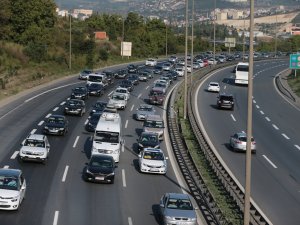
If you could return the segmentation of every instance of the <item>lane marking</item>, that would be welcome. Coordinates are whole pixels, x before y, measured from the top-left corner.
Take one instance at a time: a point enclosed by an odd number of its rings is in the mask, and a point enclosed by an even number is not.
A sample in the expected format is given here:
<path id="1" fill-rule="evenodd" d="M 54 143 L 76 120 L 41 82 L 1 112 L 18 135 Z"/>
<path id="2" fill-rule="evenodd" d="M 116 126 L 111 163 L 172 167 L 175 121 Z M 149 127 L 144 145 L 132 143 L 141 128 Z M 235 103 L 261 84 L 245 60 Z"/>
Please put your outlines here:
<path id="1" fill-rule="evenodd" d="M 66 177 L 68 172 L 69 167 L 70 166 L 66 165 L 62 179 L 62 182 L 65 182 L 66 181 Z"/>
<path id="2" fill-rule="evenodd" d="M 58 223 L 59 211 L 55 211 L 53 223 L 53 225 L 57 225 Z"/>
<path id="3" fill-rule="evenodd" d="M 126 180 L 125 175 L 125 171 L 126 170 L 122 169 L 122 177 L 123 187 L 126 187 Z"/>
<path id="4" fill-rule="evenodd" d="M 282 133 L 282 136 L 288 140 L 290 139 L 286 134 Z"/>
<path id="5" fill-rule="evenodd" d="M 128 225 L 133 225 L 132 218 L 130 217 L 128 217 Z"/>
<path id="6" fill-rule="evenodd" d="M 298 145 L 293 145 L 299 150 L 300 150 L 300 146 Z"/>
<path id="7" fill-rule="evenodd" d="M 49 118 L 52 114 L 50 112 L 49 114 L 45 116 L 45 118 Z"/>
<path id="8" fill-rule="evenodd" d="M 58 107 L 57 107 L 52 110 L 55 111 L 56 111 L 60 108 Z"/>
<path id="9" fill-rule="evenodd" d="M 147 86 L 146 89 L 147 90 L 150 86 Z"/>
<path id="10" fill-rule="evenodd" d="M 125 144 L 123 144 L 122 147 L 122 152 L 124 152 L 125 148 Z"/>
<path id="11" fill-rule="evenodd" d="M 133 110 L 134 106 L 133 104 L 130 110 L 131 112 Z"/>
<path id="12" fill-rule="evenodd" d="M 235 118 L 232 113 L 231 116 L 234 122 L 235 121 L 237 120 Z"/>
<path id="13" fill-rule="evenodd" d="M 86 125 L 87 124 L 89 120 L 87 119 L 84 124 Z"/>
<path id="14" fill-rule="evenodd" d="M 256 104 L 256 102 L 257 101 L 253 100 L 253 103 Z"/>
<path id="15" fill-rule="evenodd" d="M 270 122 L 271 120 L 267 117 L 265 117 L 266 120 Z"/>
<path id="16" fill-rule="evenodd" d="M 9 165 L 6 165 L 2 168 L 7 169 L 9 168 Z"/>
<path id="17" fill-rule="evenodd" d="M 271 125 L 277 130 L 279 130 L 279 128 L 274 124 Z"/>
<path id="18" fill-rule="evenodd" d="M 259 109 L 260 108 L 259 105 L 256 105 L 256 108 Z"/>
<path id="19" fill-rule="evenodd" d="M 73 148 L 75 148 L 79 139 L 80 136 L 77 136 L 73 145 Z"/>
<path id="20" fill-rule="evenodd" d="M 72 98 L 68 97 L 67 100 L 70 100 Z"/>
<path id="21" fill-rule="evenodd" d="M 61 103 L 60 104 L 61 106 L 65 105 L 66 102 L 64 101 Z"/>
<path id="22" fill-rule="evenodd" d="M 267 156 L 263 155 L 263 156 L 272 166 L 272 167 L 276 169 L 278 167 L 273 163 L 272 162 L 270 159 L 269 160 Z"/>
<path id="23" fill-rule="evenodd" d="M 34 134 L 37 130 L 38 129 L 33 129 L 30 133 L 30 134 Z"/>
<path id="24" fill-rule="evenodd" d="M 263 115 L 266 114 L 262 111 L 259 112 Z"/>
<path id="25" fill-rule="evenodd" d="M 110 96 L 113 92 L 114 91 L 110 92 L 107 96 Z"/>
<path id="26" fill-rule="evenodd" d="M 224 87 L 224 91 L 226 88 L 226 84 Z"/>
<path id="27" fill-rule="evenodd" d="M 10 159 L 15 159 L 19 153 L 19 151 L 15 151 L 11 157 Z"/>
<path id="28" fill-rule="evenodd" d="M 125 124 L 125 128 L 127 128 L 128 122 L 128 120 L 126 120 Z"/>
<path id="29" fill-rule="evenodd" d="M 38 125 L 39 126 L 40 126 L 45 122 L 43 120 L 39 122 Z"/>
<path id="30" fill-rule="evenodd" d="M 137 98 L 139 99 L 142 95 L 143 94 L 139 94 Z"/>

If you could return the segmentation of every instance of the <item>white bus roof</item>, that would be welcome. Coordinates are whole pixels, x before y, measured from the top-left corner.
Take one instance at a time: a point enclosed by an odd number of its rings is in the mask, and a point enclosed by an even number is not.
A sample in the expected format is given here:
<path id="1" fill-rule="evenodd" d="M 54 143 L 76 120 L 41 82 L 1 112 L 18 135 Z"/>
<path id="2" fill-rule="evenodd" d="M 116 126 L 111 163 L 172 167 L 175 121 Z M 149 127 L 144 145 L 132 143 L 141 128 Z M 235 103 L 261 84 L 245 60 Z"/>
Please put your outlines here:
<path id="1" fill-rule="evenodd" d="M 102 114 L 99 120 L 95 131 L 101 131 L 116 132 L 120 133 L 121 129 L 121 118 L 119 114 L 117 113 L 110 113 L 106 112 Z"/>
<path id="2" fill-rule="evenodd" d="M 240 62 L 236 65 L 245 65 L 249 66 L 249 63 L 247 62 Z"/>

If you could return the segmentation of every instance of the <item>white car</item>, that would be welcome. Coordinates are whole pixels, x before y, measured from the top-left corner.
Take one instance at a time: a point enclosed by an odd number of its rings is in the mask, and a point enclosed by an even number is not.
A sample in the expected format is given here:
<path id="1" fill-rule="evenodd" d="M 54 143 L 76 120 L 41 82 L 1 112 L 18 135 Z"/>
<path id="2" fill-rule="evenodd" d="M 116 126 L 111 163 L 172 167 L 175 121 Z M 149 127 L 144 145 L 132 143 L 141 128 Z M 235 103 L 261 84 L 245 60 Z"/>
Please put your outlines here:
<path id="1" fill-rule="evenodd" d="M 208 84 L 207 91 L 214 92 L 219 92 L 220 91 L 220 87 L 218 82 L 211 82 Z"/>
<path id="2" fill-rule="evenodd" d="M 173 66 L 169 63 L 165 63 L 162 65 L 162 69 L 165 71 L 170 71 L 172 67 Z"/>
<path id="3" fill-rule="evenodd" d="M 148 59 L 147 59 L 145 63 L 146 66 L 152 66 L 153 67 L 157 65 L 157 60 L 152 58 Z"/>
<path id="4" fill-rule="evenodd" d="M 205 64 L 202 59 L 199 59 L 195 62 L 199 63 L 200 67 L 201 68 L 205 67 Z"/>
<path id="5" fill-rule="evenodd" d="M 161 149 L 153 148 L 144 148 L 144 149 L 139 155 L 139 166 L 140 172 L 147 173 L 153 173 L 162 174 L 166 174 L 167 170 L 167 159 L 164 155 L 163 151 Z"/>
<path id="6" fill-rule="evenodd" d="M 24 161 L 27 160 L 38 161 L 44 163 L 46 162 L 49 156 L 50 146 L 47 136 L 42 134 L 31 134 L 22 142 L 21 147 L 19 154 L 20 159 Z"/>
<path id="7" fill-rule="evenodd" d="M 117 109 L 125 109 L 127 104 L 127 100 L 125 95 L 120 93 L 115 93 L 110 96 L 110 101 L 109 99 L 108 105 L 110 104 L 114 105 Z"/>
<path id="8" fill-rule="evenodd" d="M 183 77 L 184 75 L 184 70 L 180 67 L 181 68 L 176 68 L 175 71 L 179 77 Z"/>
<path id="9" fill-rule="evenodd" d="M 191 65 L 187 65 L 186 68 L 187 68 L 187 72 L 190 73 L 192 72 L 192 68 Z"/>
<path id="10" fill-rule="evenodd" d="M 130 96 L 130 93 L 127 88 L 117 87 L 113 93 L 119 94 L 117 93 L 124 94 L 125 95 L 127 100 L 129 100 Z"/>
<path id="11" fill-rule="evenodd" d="M 0 209 L 5 210 L 18 210 L 19 207 L 25 197 L 26 189 L 26 182 L 21 170 L 17 169 L 0 169 L 0 198 L 1 200 Z"/>

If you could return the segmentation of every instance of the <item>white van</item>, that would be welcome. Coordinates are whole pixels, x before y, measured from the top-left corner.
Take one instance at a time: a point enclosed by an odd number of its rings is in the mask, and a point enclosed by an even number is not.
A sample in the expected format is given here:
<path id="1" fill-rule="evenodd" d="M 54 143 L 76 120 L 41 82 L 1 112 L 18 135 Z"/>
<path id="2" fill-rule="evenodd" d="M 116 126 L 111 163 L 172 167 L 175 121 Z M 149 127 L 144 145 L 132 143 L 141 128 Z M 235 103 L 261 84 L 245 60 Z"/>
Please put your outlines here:
<path id="1" fill-rule="evenodd" d="M 91 155 L 110 155 L 114 158 L 115 162 L 119 162 L 120 152 L 123 142 L 121 132 L 122 127 L 120 114 L 116 113 L 110 113 L 106 112 L 101 115 L 101 116 L 97 124 L 94 135 L 93 139 Z"/>
<path id="2" fill-rule="evenodd" d="M 248 81 L 249 67 L 249 63 L 245 62 L 239 62 L 236 67 L 235 72 L 235 84 L 241 84 L 248 85 Z"/>
<path id="3" fill-rule="evenodd" d="M 108 82 L 107 77 L 105 74 L 92 73 L 88 75 L 87 81 L 87 85 L 89 85 L 93 83 L 95 83 L 103 85 L 103 87 L 107 87 L 108 86 Z"/>

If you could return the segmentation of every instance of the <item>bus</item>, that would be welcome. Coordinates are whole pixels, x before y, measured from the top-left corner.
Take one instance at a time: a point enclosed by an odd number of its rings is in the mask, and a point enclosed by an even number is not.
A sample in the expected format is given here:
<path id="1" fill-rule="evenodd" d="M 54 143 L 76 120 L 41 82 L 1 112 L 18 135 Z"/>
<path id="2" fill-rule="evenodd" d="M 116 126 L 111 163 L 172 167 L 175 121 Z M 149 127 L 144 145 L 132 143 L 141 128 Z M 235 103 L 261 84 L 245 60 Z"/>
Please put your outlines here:
<path id="1" fill-rule="evenodd" d="M 235 72 L 235 84 L 237 84 L 248 85 L 248 81 L 249 67 L 249 63 L 245 62 L 239 62 L 236 67 Z"/>

